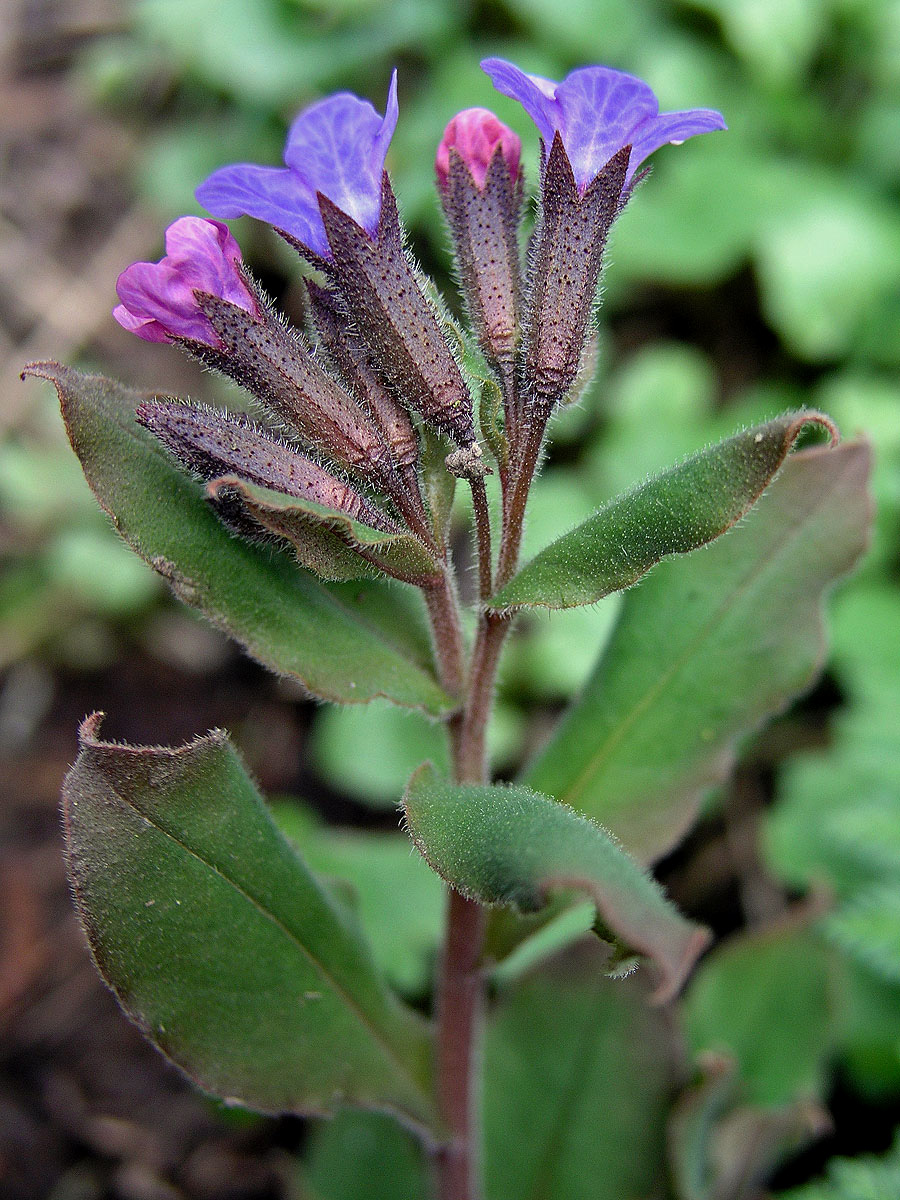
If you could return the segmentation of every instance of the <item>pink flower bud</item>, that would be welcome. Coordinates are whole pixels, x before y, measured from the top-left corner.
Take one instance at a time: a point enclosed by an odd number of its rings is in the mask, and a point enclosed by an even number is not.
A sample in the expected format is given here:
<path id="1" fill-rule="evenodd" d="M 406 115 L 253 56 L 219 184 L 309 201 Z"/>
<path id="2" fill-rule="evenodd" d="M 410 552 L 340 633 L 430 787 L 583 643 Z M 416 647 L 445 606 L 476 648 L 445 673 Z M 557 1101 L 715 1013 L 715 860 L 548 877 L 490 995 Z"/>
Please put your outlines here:
<path id="1" fill-rule="evenodd" d="M 117 292 L 121 302 L 112 313 L 120 325 L 147 341 L 165 342 L 180 336 L 221 349 L 220 339 L 200 307 L 194 293 L 198 291 L 212 294 L 256 316 L 259 310 L 239 268 L 241 257 L 239 246 L 227 227 L 220 222 L 187 215 L 175 221 L 166 231 L 166 255 L 157 263 L 135 262 L 118 277 Z"/>
<path id="2" fill-rule="evenodd" d="M 456 151 L 467 166 L 477 186 L 483 190 L 489 165 L 499 144 L 513 184 L 517 182 L 520 172 L 521 141 L 517 135 L 488 110 L 481 108 L 472 108 L 460 112 L 448 123 L 437 151 L 435 166 L 439 185 L 443 191 L 449 183 L 451 149 Z"/>

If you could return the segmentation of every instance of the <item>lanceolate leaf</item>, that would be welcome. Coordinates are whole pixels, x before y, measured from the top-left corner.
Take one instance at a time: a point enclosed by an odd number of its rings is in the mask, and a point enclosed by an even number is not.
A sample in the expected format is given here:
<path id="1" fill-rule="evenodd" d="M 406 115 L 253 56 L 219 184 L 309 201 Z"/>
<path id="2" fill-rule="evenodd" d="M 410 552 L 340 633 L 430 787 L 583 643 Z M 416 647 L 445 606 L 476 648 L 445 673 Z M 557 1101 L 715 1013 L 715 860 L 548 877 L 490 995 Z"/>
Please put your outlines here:
<path id="1" fill-rule="evenodd" d="M 304 549 L 317 534 L 333 538 L 350 551 L 359 563 L 356 575 L 337 574 L 334 578 L 343 579 L 371 574 L 369 564 L 396 578 L 415 583 L 433 582 L 440 576 L 440 567 L 419 539 L 404 531 L 390 532 L 375 528 L 342 512 L 308 500 L 301 499 L 231 476 L 226 476 L 209 482 L 207 492 L 214 498 L 224 495 L 240 506 L 259 525 L 296 545 L 300 562 L 313 567 L 304 558 Z M 317 571 L 328 579 L 327 565 Z"/>
<path id="2" fill-rule="evenodd" d="M 57 387 L 69 436 L 94 493 L 126 542 L 167 579 L 176 594 L 236 639 L 251 655 L 273 670 L 296 676 L 316 697 L 345 703 L 364 702 L 378 696 L 437 714 L 452 707 L 420 653 L 421 611 L 414 605 L 418 597 L 391 592 L 391 603 L 383 606 L 378 597 L 387 584 L 357 584 L 350 599 L 294 565 L 288 554 L 251 545 L 231 535 L 209 508 L 198 485 L 176 468 L 160 444 L 134 421 L 134 409 L 146 397 L 99 376 L 88 376 L 50 362 L 30 366 L 29 373 L 51 380 Z"/>
<path id="3" fill-rule="evenodd" d="M 673 1029 L 665 1014 L 647 1005 L 639 979 L 608 980 L 591 954 L 574 972 L 538 974 L 501 998 L 488 1027 L 485 1048 L 485 1200 L 636 1200 L 658 1196 L 665 1173 L 665 1122 L 677 1074 Z"/>
<path id="4" fill-rule="evenodd" d="M 99 715 L 82 726 L 80 754 L 64 785 L 64 817 L 70 874 L 77 904 L 97 965 L 125 1008 L 152 1041 L 207 1091 L 259 1110 L 330 1113 L 343 1103 L 394 1109 L 422 1125 L 431 1121 L 429 1039 L 420 1019 L 400 1005 L 379 978 L 355 926 L 276 829 L 226 735 L 218 731 L 179 749 L 134 747 L 98 741 Z"/>
<path id="5" fill-rule="evenodd" d="M 791 413 L 746 431 L 697 454 L 610 503 L 579 526 L 540 552 L 491 600 L 495 608 L 543 607 L 567 608 L 596 602 L 610 593 L 629 587 L 664 557 L 689 552 L 717 538 L 735 524 L 758 499 L 778 471 L 805 424 L 814 423 L 824 427 L 836 441 L 837 433 L 829 418 L 811 411 Z"/>
<path id="6" fill-rule="evenodd" d="M 463 894 L 486 904 L 506 904 L 526 913 L 542 908 L 553 891 L 580 891 L 596 904 L 599 927 L 654 961 L 659 977 L 655 998 L 661 1002 L 674 996 L 708 940 L 708 932 L 686 920 L 665 898 L 659 886 L 598 826 L 548 798 L 522 787 L 453 784 L 439 777 L 428 763 L 412 776 L 404 801 L 407 826 L 419 850 L 436 872 Z"/>
<path id="7" fill-rule="evenodd" d="M 693 821 L 704 793 L 724 778 L 733 760 L 737 740 L 809 685 L 823 658 L 822 594 L 855 563 L 865 544 L 870 514 L 867 487 L 869 452 L 863 443 L 849 443 L 830 451 L 820 447 L 795 455 L 745 525 L 700 554 L 660 565 L 641 586 L 626 594 L 621 620 L 583 693 L 525 776 L 524 782 L 598 820 L 643 862 L 655 859 L 676 844 Z"/>

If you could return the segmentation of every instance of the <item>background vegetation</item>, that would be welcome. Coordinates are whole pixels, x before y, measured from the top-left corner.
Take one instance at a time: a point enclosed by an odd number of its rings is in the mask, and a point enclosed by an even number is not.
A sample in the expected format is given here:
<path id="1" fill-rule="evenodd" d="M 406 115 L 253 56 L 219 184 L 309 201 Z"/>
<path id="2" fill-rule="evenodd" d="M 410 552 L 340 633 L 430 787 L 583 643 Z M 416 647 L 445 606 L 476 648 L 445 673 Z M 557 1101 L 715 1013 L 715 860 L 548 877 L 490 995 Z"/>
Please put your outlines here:
<path id="1" fill-rule="evenodd" d="M 191 192 L 212 168 L 236 159 L 277 163 L 290 116 L 324 92 L 347 87 L 383 106 L 390 67 L 399 66 L 401 118 L 389 161 L 416 254 L 452 296 L 447 245 L 433 188 L 433 152 L 447 119 L 462 106 L 487 105 L 521 133 L 533 165 L 537 138 L 519 108 L 493 92 L 477 61 L 491 52 L 555 79 L 582 62 L 604 62 L 647 78 L 665 108 L 718 107 L 731 130 L 655 156 L 653 173 L 615 229 L 607 270 L 599 374 L 587 397 L 556 420 L 554 453 L 536 486 L 528 541 L 532 550 L 575 523 L 612 494 L 743 423 L 806 404 L 830 412 L 848 437 L 865 430 L 876 444 L 876 536 L 860 573 L 833 597 L 829 669 L 813 695 L 747 746 L 733 786 L 711 799 L 702 828 L 662 871 L 678 902 L 721 934 L 743 933 L 703 965 L 687 998 L 693 1049 L 725 1048 L 737 1057 L 744 1094 L 771 1108 L 805 1101 L 831 1109 L 835 1124 L 772 1185 L 782 1189 L 819 1175 L 830 1155 L 885 1154 L 900 1116 L 900 217 L 900 5 L 894 0 L 404 0 L 145 0 L 135 5 L 17 2 L 4 49 L 4 91 L 18 99 L 4 130 L 0 280 L 5 434 L 0 450 L 0 750 L 6 755 L 8 790 L 0 815 L 6 908 L 0 994 L 10 1135 L 29 1169 L 6 1168 L 12 1196 L 280 1195 L 299 1185 L 281 1155 L 304 1137 L 298 1122 L 227 1124 L 136 1044 L 88 975 L 62 894 L 52 815 L 56 789 L 84 710 L 109 707 L 108 736 L 172 743 L 212 725 L 229 725 L 267 791 L 292 795 L 292 817 L 323 869 L 369 873 L 373 912 L 387 874 L 406 869 L 386 843 L 384 869 L 373 868 L 351 833 L 326 838 L 314 810 L 341 824 L 395 827 L 394 804 L 412 767 L 441 753 L 426 721 L 392 708 L 315 709 L 251 665 L 171 599 L 152 574 L 120 545 L 93 503 L 44 389 L 13 379 L 27 357 L 69 357 L 137 384 L 210 399 L 235 399 L 168 350 L 129 339 L 109 318 L 116 273 L 135 258 L 157 256 L 166 223 L 197 208 Z M 494 751 L 497 770 L 510 774 L 587 674 L 616 613 L 616 596 L 594 608 L 530 619 L 508 654 Z M 401 915 L 413 932 L 379 931 L 392 979 L 414 997 L 426 987 L 441 898 L 413 871 L 420 899 Z M 796 1200 L 897 1197 L 900 1164 L 895 1157 L 835 1166 Z M 289 311 L 298 312 L 295 257 L 268 230 L 240 221 L 234 228 L 252 266 Z M 120 1064 L 89 1079 L 95 1013 Z M 185 1105 L 197 1135 L 186 1140 L 153 1115 L 161 1106 Z M 244 1191 L 215 1191 L 224 1160 L 242 1163 Z M 312 1179 L 332 1178 L 327 1144 L 313 1150 Z"/>

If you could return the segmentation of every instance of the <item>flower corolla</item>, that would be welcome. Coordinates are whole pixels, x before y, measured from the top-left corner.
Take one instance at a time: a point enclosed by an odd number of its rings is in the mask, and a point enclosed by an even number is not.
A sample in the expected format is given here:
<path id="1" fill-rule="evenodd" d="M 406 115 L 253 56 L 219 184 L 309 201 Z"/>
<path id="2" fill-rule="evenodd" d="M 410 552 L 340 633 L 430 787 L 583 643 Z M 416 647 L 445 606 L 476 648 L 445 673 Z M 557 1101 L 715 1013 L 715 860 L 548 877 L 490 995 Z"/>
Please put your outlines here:
<path id="1" fill-rule="evenodd" d="M 537 127 L 548 152 L 558 131 L 579 188 L 582 193 L 616 152 L 628 145 L 632 148 L 625 182 L 626 187 L 643 161 L 664 143 L 680 144 L 694 135 L 727 128 L 721 113 L 710 109 L 696 109 L 660 114 L 658 100 L 649 85 L 632 75 L 599 65 L 575 69 L 561 83 L 526 73 L 510 61 L 498 58 L 487 58 L 481 64 L 498 91 L 520 102 Z"/>
<path id="2" fill-rule="evenodd" d="M 241 253 L 238 244 L 226 226 L 220 222 L 187 215 L 169 225 L 165 235 L 166 255 L 158 262 L 135 262 L 118 276 L 117 291 L 121 303 L 113 310 L 113 317 L 126 329 L 147 341 L 166 342 L 179 337 L 218 347 L 219 339 L 197 301 L 195 291 L 209 293 L 255 315 L 257 304 L 239 268 Z"/>
<path id="3" fill-rule="evenodd" d="M 398 120 L 397 73 L 393 71 L 385 113 L 382 118 L 370 103 L 349 92 L 336 93 L 306 108 L 292 122 L 285 145 L 283 168 L 241 163 L 218 168 L 196 191 L 197 201 L 216 217 L 232 218 L 246 215 L 262 220 L 291 236 L 321 258 L 331 257 L 317 197 L 321 193 L 375 238 L 381 212 L 382 178 L 386 154 Z"/>

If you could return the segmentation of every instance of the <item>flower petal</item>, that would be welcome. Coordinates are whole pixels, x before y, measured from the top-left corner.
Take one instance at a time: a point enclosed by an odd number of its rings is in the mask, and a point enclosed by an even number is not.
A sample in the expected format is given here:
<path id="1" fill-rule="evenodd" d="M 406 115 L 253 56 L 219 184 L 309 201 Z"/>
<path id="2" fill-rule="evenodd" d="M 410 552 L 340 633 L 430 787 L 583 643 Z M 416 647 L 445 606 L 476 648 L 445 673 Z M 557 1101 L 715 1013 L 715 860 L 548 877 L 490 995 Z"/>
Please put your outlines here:
<path id="1" fill-rule="evenodd" d="M 487 58 L 481 62 L 481 67 L 489 76 L 496 90 L 520 103 L 534 122 L 547 146 L 552 143 L 554 133 L 559 127 L 560 111 L 555 99 L 557 84 L 540 76 L 527 74 L 511 62 L 498 58 Z"/>
<path id="2" fill-rule="evenodd" d="M 239 270 L 241 259 L 239 246 L 226 226 L 219 222 L 187 215 L 173 222 L 166 231 L 166 255 L 157 263 L 135 262 L 119 275 L 117 291 L 122 304 L 114 310 L 114 317 L 123 327 L 149 341 L 166 341 L 174 337 L 185 337 L 216 346 L 218 338 L 198 304 L 194 290 L 208 292 L 256 316 L 256 302 Z"/>
<path id="3" fill-rule="evenodd" d="M 521 103 L 536 124 L 548 149 L 556 132 L 560 134 L 578 186 L 583 191 L 616 152 L 629 144 L 633 145 L 628 180 L 648 154 L 667 142 L 682 141 L 696 134 L 726 128 L 720 113 L 703 109 L 659 115 L 658 103 L 651 87 L 637 77 L 601 65 L 576 69 L 559 83 L 526 73 L 505 60 L 493 58 L 482 61 L 482 66 L 498 90 Z"/>
<path id="4" fill-rule="evenodd" d="M 689 138 L 702 133 L 728 129 L 720 112 L 709 109 L 695 109 L 678 112 L 660 114 L 635 130 L 633 135 L 629 177 L 651 153 L 665 144 L 680 144 Z"/>
<path id="5" fill-rule="evenodd" d="M 658 103 L 651 88 L 635 76 L 603 67 L 589 67 L 572 71 L 556 88 L 556 101 L 561 113 L 559 128 L 578 186 L 583 187 L 589 183 L 616 152 L 632 141 L 635 128 L 658 113 Z"/>
<path id="6" fill-rule="evenodd" d="M 327 256 L 328 248 L 314 191 L 297 172 L 284 168 L 274 168 L 242 163 L 223 167 L 216 171 L 196 189 L 195 195 L 199 203 L 216 216 L 230 218 L 246 215 L 263 221 L 286 232 L 318 254 Z"/>
<path id="7" fill-rule="evenodd" d="M 380 212 L 382 175 L 387 151 L 398 120 L 397 75 L 396 69 L 392 75 L 385 115 L 381 117 L 370 103 L 350 93 L 338 93 L 311 106 L 298 115 L 289 131 L 284 157 L 286 165 L 302 179 L 314 197 L 319 191 L 374 236 L 377 231 Z"/>
<path id="8" fill-rule="evenodd" d="M 172 336 L 186 337 L 209 343 L 212 332 L 208 321 L 198 308 L 191 285 L 180 269 L 163 259 L 160 263 L 139 262 L 131 264 L 118 278 L 116 289 L 122 304 L 140 324 L 131 329 L 146 340 L 168 340 Z M 156 323 L 166 336 L 160 339 L 156 330 L 147 329 L 147 322 Z"/>

